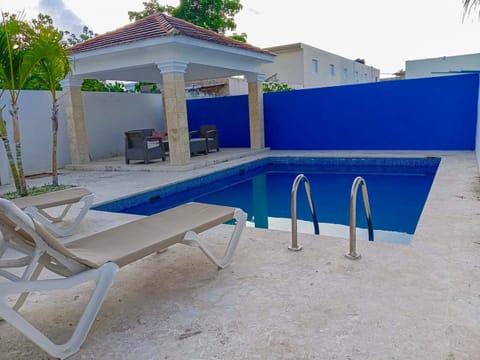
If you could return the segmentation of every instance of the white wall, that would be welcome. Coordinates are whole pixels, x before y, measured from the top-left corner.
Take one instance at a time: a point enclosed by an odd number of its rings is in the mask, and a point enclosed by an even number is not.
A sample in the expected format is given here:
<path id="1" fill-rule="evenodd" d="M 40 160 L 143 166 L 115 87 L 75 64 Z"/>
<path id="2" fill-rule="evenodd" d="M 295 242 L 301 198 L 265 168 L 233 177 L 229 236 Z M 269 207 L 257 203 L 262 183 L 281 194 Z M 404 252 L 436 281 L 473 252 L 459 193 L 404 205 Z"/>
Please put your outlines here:
<path id="1" fill-rule="evenodd" d="M 28 91 L 26 90 L 21 92 L 18 102 L 20 131 L 22 150 L 22 158 L 25 174 L 38 173 L 51 170 L 52 133 L 51 126 L 51 109 L 52 103 L 51 96 L 49 91 Z M 70 155 L 68 149 L 67 134 L 64 117 L 60 113 L 59 122 L 57 156 L 57 161 L 60 167 L 70 162 Z M 7 127 L 11 146 L 13 151 L 15 151 L 13 136 L 12 120 L 9 112 L 10 108 L 10 96 L 6 92 L 0 100 L 0 106 L 6 105 L 3 114 L 4 118 L 7 122 Z M 8 163 L 3 145 L 0 148 L 0 182 L 7 183 L 10 176 Z M 63 95 L 59 91 L 58 95 L 59 99 Z"/>
<path id="2" fill-rule="evenodd" d="M 430 77 L 453 75 L 457 75 L 462 72 L 468 71 L 472 71 L 476 72 L 480 71 L 480 54 L 467 54 L 469 55 L 448 56 L 426 59 L 412 60 L 406 61 L 406 73 L 405 75 L 407 79 Z"/>
<path id="3" fill-rule="evenodd" d="M 241 95 L 248 94 L 248 84 L 246 80 L 247 79 L 241 78 L 230 77 L 229 79 L 228 77 L 228 82 L 229 96 Z"/>
<path id="4" fill-rule="evenodd" d="M 82 92 L 83 96 L 88 140 L 91 160 L 96 160 L 124 154 L 124 132 L 131 129 L 148 128 L 163 129 L 162 94 L 103 93 L 105 92 Z M 19 98 L 19 119 L 21 134 L 22 158 L 26 175 L 51 171 L 51 97 L 49 91 L 22 91 Z M 61 168 L 70 163 L 68 140 L 64 109 L 60 106 L 57 159 L 58 167 Z M 10 172 L 3 144 L 0 147 L 0 182 L 4 184 L 10 182 Z M 7 105 L 3 113 L 4 118 L 7 122 L 9 137 L 13 147 L 13 134 L 11 117 L 8 111 L 10 107 L 9 94 L 5 94 L 0 100 L 0 106 Z M 61 103 L 62 91 L 58 95 Z"/>
<path id="5" fill-rule="evenodd" d="M 82 92 L 83 96 L 90 158 L 94 160 L 116 156 L 124 154 L 124 132 L 133 129 L 151 128 L 163 130 L 164 126 L 161 94 L 110 93 L 100 92 Z"/>

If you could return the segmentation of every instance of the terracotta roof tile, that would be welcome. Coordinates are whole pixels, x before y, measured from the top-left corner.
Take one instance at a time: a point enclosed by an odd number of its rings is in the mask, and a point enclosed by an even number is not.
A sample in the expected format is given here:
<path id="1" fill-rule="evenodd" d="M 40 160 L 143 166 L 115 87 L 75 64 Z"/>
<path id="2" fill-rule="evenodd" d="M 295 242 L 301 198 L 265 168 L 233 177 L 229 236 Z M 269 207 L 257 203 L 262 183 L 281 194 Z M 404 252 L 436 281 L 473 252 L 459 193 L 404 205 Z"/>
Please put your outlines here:
<path id="1" fill-rule="evenodd" d="M 168 36 L 182 35 L 223 45 L 247 50 L 270 55 L 275 55 L 268 51 L 227 37 L 210 30 L 205 29 L 190 23 L 184 20 L 169 16 L 162 13 L 155 13 L 151 15 L 113 31 L 100 35 L 69 48 L 70 53 L 74 54 L 104 48 L 122 44 L 154 38 Z"/>

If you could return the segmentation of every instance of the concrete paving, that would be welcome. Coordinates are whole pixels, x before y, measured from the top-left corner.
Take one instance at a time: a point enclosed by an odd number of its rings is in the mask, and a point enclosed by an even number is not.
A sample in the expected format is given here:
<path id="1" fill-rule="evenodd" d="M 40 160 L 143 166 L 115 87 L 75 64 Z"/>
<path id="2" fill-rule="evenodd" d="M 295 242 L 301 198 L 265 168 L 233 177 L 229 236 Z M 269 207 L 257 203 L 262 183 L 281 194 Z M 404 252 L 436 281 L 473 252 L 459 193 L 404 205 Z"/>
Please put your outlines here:
<path id="1" fill-rule="evenodd" d="M 474 152 L 266 152 L 182 171 L 64 171 L 60 182 L 88 186 L 97 194 L 99 203 L 238 164 L 268 155 L 413 157 L 418 156 L 441 156 L 442 160 L 411 245 L 401 245 L 362 241 L 357 244 L 363 259 L 352 261 L 343 257 L 349 246 L 346 239 L 299 234 L 299 241 L 305 249 L 296 253 L 288 251 L 290 232 L 246 228 L 232 263 L 227 269 L 219 271 L 197 249 L 176 245 L 164 253 L 152 255 L 121 270 L 81 350 L 71 359 L 446 359 L 480 359 L 480 179 Z M 91 289 L 87 284 L 73 289 L 52 294 L 34 293 L 20 311 L 57 341 L 65 340 L 71 332 Z M 47 355 L 7 323 L 0 323 L 0 359 L 48 359 Z M 134 219 L 134 216 L 91 211 L 75 238 Z M 201 235 L 219 252 L 231 229 L 229 225 L 222 225 Z M 48 182 L 49 178 L 32 180 L 31 183 Z"/>

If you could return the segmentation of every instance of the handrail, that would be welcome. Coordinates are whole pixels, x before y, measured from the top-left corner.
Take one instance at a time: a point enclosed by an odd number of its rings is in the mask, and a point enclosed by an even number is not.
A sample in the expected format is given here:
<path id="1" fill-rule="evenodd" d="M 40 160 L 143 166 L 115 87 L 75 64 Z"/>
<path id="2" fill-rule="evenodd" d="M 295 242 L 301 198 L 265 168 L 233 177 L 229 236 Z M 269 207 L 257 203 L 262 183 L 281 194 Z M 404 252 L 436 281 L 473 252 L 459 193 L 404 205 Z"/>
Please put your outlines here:
<path id="1" fill-rule="evenodd" d="M 368 228 L 369 240 L 372 241 L 374 240 L 374 234 L 369 202 L 367 187 L 365 180 L 362 177 L 358 176 L 353 182 L 351 190 L 350 199 L 350 232 L 349 253 L 345 254 L 346 257 L 353 260 L 358 259 L 362 256 L 356 252 L 356 200 L 357 196 L 358 188 L 361 183 L 362 187 L 362 196 L 364 204 L 366 217 Z"/>
<path id="2" fill-rule="evenodd" d="M 292 244 L 288 248 L 289 250 L 294 251 L 300 251 L 302 248 L 302 246 L 298 244 L 297 237 L 297 193 L 299 184 L 303 180 L 312 216 L 312 222 L 313 220 L 315 234 L 318 235 L 319 233 L 319 226 L 315 209 L 313 201 L 311 195 L 311 189 L 309 181 L 307 177 L 303 174 L 299 174 L 295 179 L 292 185 L 291 196 L 291 211 L 292 233 Z"/>

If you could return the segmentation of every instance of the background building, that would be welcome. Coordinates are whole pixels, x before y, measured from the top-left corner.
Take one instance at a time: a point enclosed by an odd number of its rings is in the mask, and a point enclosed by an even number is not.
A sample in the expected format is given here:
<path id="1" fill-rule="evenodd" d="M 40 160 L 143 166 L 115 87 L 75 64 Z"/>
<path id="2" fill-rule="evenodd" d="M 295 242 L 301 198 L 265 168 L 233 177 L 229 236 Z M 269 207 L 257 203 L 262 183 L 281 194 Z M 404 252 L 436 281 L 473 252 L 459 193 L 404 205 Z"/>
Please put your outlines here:
<path id="1" fill-rule="evenodd" d="M 379 82 L 380 70 L 366 64 L 364 59 L 351 60 L 302 43 L 296 43 L 267 48 L 263 49 L 276 54 L 274 63 L 262 65 L 266 82 L 274 82 L 285 83 L 295 89 L 310 88 L 372 82 Z M 191 82 L 187 83 L 187 98 L 239 95 L 248 93 L 248 88 L 246 80 L 238 77 L 214 79 Z"/>
<path id="2" fill-rule="evenodd" d="M 480 72 L 480 54 L 466 54 L 468 55 L 446 56 L 441 57 L 406 61 L 406 78 L 408 79 L 429 77 L 453 75 L 457 75 L 463 73 L 476 73 Z"/>
<path id="3" fill-rule="evenodd" d="M 262 66 L 266 77 L 266 81 L 276 81 L 286 83 L 293 88 L 313 88 L 327 86 L 372 82 L 379 81 L 380 73 L 379 69 L 366 65 L 364 59 L 351 60 L 332 53 L 301 43 L 296 43 L 267 48 L 263 49 L 274 53 L 277 55 L 273 63 Z"/>
<path id="4" fill-rule="evenodd" d="M 224 96 L 230 96 L 248 94 L 248 82 L 242 77 L 231 77 L 227 78 L 222 78 L 188 82 L 186 84 L 186 94 L 187 98 L 209 97 Z"/>

